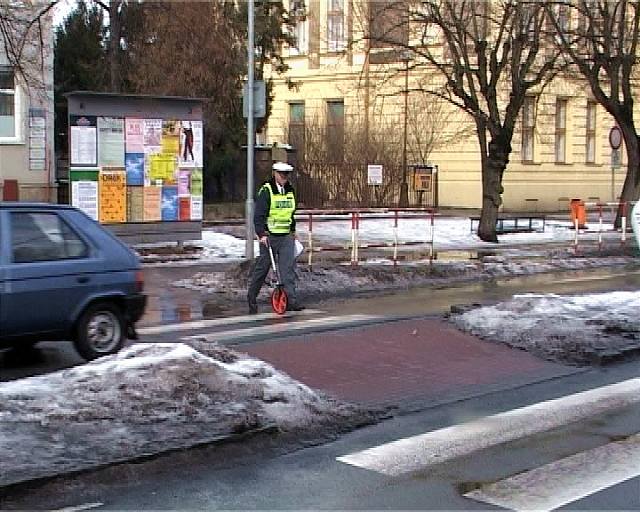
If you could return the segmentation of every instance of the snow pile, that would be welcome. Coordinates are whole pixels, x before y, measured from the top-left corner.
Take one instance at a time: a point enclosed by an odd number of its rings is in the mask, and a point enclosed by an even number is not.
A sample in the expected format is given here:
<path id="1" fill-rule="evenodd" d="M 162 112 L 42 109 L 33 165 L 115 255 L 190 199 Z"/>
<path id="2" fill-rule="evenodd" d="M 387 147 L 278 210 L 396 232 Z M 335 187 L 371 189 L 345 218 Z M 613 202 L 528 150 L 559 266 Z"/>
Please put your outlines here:
<path id="1" fill-rule="evenodd" d="M 328 296 L 387 289 L 403 289 L 415 286 L 450 284 L 467 280 L 488 279 L 499 277 L 519 276 L 558 271 L 575 270 L 604 267 L 617 267 L 637 264 L 637 259 L 626 256 L 603 258 L 541 258 L 532 260 L 490 257 L 483 260 L 463 261 L 423 261 L 391 268 L 387 265 L 363 265 L 356 267 L 345 266 L 315 267 L 311 270 L 307 267 L 298 266 L 297 290 L 301 298 L 311 297 L 315 300 Z M 172 282 L 173 286 L 223 295 L 245 301 L 247 282 L 251 267 L 248 262 L 244 262 L 236 267 L 225 272 L 198 272 L 189 278 Z M 262 295 L 266 297 L 270 292 L 269 286 L 263 286 Z M 268 276 L 267 283 L 271 282 Z"/>
<path id="2" fill-rule="evenodd" d="M 481 307 L 450 317 L 459 328 L 490 341 L 501 342 L 513 347 L 526 350 L 543 358 L 571 364 L 583 365 L 600 362 L 608 358 L 615 360 L 627 355 L 635 355 L 640 352 L 640 292 L 622 292 L 616 292 L 571 296 L 527 294 L 515 295 L 511 300 L 492 306 Z"/>
<path id="3" fill-rule="evenodd" d="M 367 413 L 324 397 L 263 362 L 216 345 L 195 342 L 195 348 L 184 344 L 141 344 L 132 346 L 115 355 L 52 374 L 3 383 L 0 392 L 0 486 L 25 480 L 73 471 L 213 441 L 244 432 L 273 427 L 285 431 L 346 423 L 352 420 L 361 423 L 367 421 Z"/>

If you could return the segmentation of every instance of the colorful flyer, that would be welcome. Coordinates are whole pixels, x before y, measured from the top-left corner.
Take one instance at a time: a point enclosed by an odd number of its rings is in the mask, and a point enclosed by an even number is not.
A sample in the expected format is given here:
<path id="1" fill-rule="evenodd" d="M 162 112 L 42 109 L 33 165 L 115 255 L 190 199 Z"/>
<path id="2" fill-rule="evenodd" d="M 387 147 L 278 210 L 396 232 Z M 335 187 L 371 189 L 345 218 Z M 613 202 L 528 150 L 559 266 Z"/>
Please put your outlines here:
<path id="1" fill-rule="evenodd" d="M 141 222 L 144 220 L 143 215 L 143 200 L 144 188 L 139 186 L 127 186 L 127 222 Z"/>
<path id="2" fill-rule="evenodd" d="M 176 171 L 177 157 L 173 155 L 162 153 L 158 154 L 153 154 L 149 155 L 150 162 L 149 171 L 149 177 L 151 181 L 162 180 L 163 184 L 175 184 L 176 180 L 175 173 Z"/>
<path id="3" fill-rule="evenodd" d="M 126 222 L 126 174 L 124 169 L 103 169 L 100 171 L 99 184 L 99 221 L 102 223 L 111 223 Z"/>
<path id="4" fill-rule="evenodd" d="M 125 167 L 127 175 L 127 186 L 140 186 L 144 185 L 145 171 L 145 157 L 144 153 L 125 153 Z"/>
<path id="5" fill-rule="evenodd" d="M 145 186 L 143 190 L 143 218 L 144 222 L 161 221 L 161 201 L 162 187 L 151 185 L 153 186 Z"/>
<path id="6" fill-rule="evenodd" d="M 169 120 L 164 120 L 162 126 L 162 153 L 178 156 L 180 147 L 180 136 L 181 126 L 179 121 Z"/>
<path id="7" fill-rule="evenodd" d="M 98 166 L 124 167 L 125 163 L 124 136 L 124 119 L 120 118 L 104 117 L 98 117 L 97 123 L 98 127 Z"/>
<path id="8" fill-rule="evenodd" d="M 125 120 L 125 145 L 126 153 L 144 153 L 144 119 L 127 118 Z"/>
<path id="9" fill-rule="evenodd" d="M 190 191 L 192 195 L 197 196 L 203 196 L 203 176 L 201 168 L 196 168 L 191 171 L 190 176 Z"/>
<path id="10" fill-rule="evenodd" d="M 143 140 L 145 149 L 153 147 L 160 148 L 162 144 L 162 119 L 144 119 L 144 136 Z"/>
<path id="11" fill-rule="evenodd" d="M 191 218 L 191 202 L 189 197 L 179 197 L 178 202 L 179 200 L 179 220 L 184 221 L 189 221 Z"/>
<path id="12" fill-rule="evenodd" d="M 190 195 L 190 179 L 191 171 L 187 169 L 180 169 L 178 172 L 178 195 L 182 197 Z"/>
<path id="13" fill-rule="evenodd" d="M 179 219 L 178 204 L 178 192 L 176 186 L 162 186 L 161 207 L 161 217 L 163 221 L 175 221 Z"/>
<path id="14" fill-rule="evenodd" d="M 196 143 L 196 134 L 194 130 L 192 121 L 181 121 L 179 159 L 179 165 L 182 167 L 196 167 L 196 155 L 202 152 L 201 142 L 200 138 L 197 145 Z"/>

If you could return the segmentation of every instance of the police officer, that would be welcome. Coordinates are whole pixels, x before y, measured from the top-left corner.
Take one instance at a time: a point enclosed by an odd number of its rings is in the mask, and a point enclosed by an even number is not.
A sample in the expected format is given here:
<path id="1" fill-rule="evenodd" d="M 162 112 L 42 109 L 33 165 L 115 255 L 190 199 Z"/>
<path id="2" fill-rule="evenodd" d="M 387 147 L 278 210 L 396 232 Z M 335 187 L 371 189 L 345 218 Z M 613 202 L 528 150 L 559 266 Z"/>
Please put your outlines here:
<path id="1" fill-rule="evenodd" d="M 305 308 L 297 302 L 295 283 L 295 231 L 296 225 L 294 215 L 296 205 L 294 189 L 288 180 L 293 167 L 287 163 L 277 162 L 272 165 L 273 178 L 262 185 L 257 195 L 254 217 L 254 225 L 256 234 L 259 239 L 260 254 L 257 259 L 250 279 L 247 298 L 250 314 L 257 314 L 257 297 L 268 273 L 271 265 L 267 242 L 271 245 L 274 255 L 277 259 L 281 278 L 288 300 L 287 311 L 299 311 Z"/>

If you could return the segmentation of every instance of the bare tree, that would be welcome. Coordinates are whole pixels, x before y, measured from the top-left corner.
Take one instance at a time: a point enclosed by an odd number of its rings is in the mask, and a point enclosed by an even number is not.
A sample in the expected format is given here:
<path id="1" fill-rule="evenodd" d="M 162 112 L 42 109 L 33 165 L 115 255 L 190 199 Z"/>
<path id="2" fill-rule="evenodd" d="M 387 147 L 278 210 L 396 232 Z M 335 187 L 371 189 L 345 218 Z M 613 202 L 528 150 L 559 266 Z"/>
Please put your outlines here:
<path id="1" fill-rule="evenodd" d="M 421 70 L 427 75 L 433 74 L 432 84 L 423 86 L 425 92 L 447 101 L 466 112 L 474 122 L 480 148 L 482 176 L 482 211 L 477 235 L 484 241 L 497 242 L 496 221 L 503 191 L 502 180 L 512 149 L 512 140 L 518 119 L 527 95 L 538 93 L 555 75 L 559 58 L 557 52 L 548 52 L 544 34 L 545 10 L 541 4 L 527 0 L 439 0 L 421 1 L 408 0 L 404 1 L 385 1 L 383 8 L 378 8 L 378 15 L 398 20 L 395 26 L 386 24 L 383 30 L 371 34 L 378 44 L 383 43 L 402 51 L 411 51 L 411 73 Z M 399 29 L 401 23 L 409 27 L 404 37 Z M 392 11 L 397 15 L 388 17 Z"/>
<path id="2" fill-rule="evenodd" d="M 577 0 L 572 3 L 542 2 L 555 30 L 555 41 L 561 51 L 566 55 L 588 84 L 594 97 L 614 119 L 622 132 L 627 154 L 628 169 L 621 194 L 621 205 L 614 226 L 621 227 L 622 203 L 637 200 L 640 196 L 640 141 L 634 119 L 634 84 L 638 69 L 638 42 L 640 27 L 640 5 L 638 1 L 616 0 Z M 576 21 L 572 27 L 571 20 Z"/>
<path id="3" fill-rule="evenodd" d="M 26 0 L 19 1 L 0 2 L 0 47 L 4 52 L 7 62 L 16 72 L 28 87 L 40 89 L 44 87 L 43 72 L 47 58 L 47 54 L 50 50 L 47 39 L 47 26 L 43 21 L 57 2 L 37 2 Z"/>
<path id="4" fill-rule="evenodd" d="M 435 151 L 473 135 L 474 129 L 467 121 L 467 115 L 463 112 L 452 110 L 449 103 L 418 90 L 417 94 L 409 95 L 409 102 L 407 114 L 408 128 L 408 142 L 409 152 L 418 164 L 426 164 L 430 162 L 430 155 Z"/>
<path id="5" fill-rule="evenodd" d="M 398 196 L 398 187 L 401 169 L 398 163 L 400 161 L 401 135 L 396 128 L 397 123 L 382 116 L 371 120 L 367 128 L 359 117 L 350 119 L 344 129 L 344 137 L 327 137 L 327 126 L 320 117 L 314 117 L 305 123 L 303 140 L 304 144 L 298 156 L 297 188 L 299 198 L 306 206 L 327 207 L 338 207 L 369 206 L 373 204 L 380 206 L 392 204 Z M 369 163 L 381 164 L 384 170 L 382 184 L 374 187 L 368 184 L 367 167 Z M 290 136 L 285 129 L 285 137 Z"/>

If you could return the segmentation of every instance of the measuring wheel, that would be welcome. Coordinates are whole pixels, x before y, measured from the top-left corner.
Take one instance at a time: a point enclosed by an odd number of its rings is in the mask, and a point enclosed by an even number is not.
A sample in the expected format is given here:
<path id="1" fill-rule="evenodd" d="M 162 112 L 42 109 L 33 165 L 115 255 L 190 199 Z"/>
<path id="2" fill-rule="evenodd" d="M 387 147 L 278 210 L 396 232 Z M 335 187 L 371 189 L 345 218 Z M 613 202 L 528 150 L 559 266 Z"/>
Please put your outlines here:
<path id="1" fill-rule="evenodd" d="M 271 302 L 272 308 L 275 313 L 279 315 L 283 315 L 287 309 L 288 299 L 287 295 L 285 291 L 281 286 L 277 286 L 273 291 L 271 295 Z"/>

